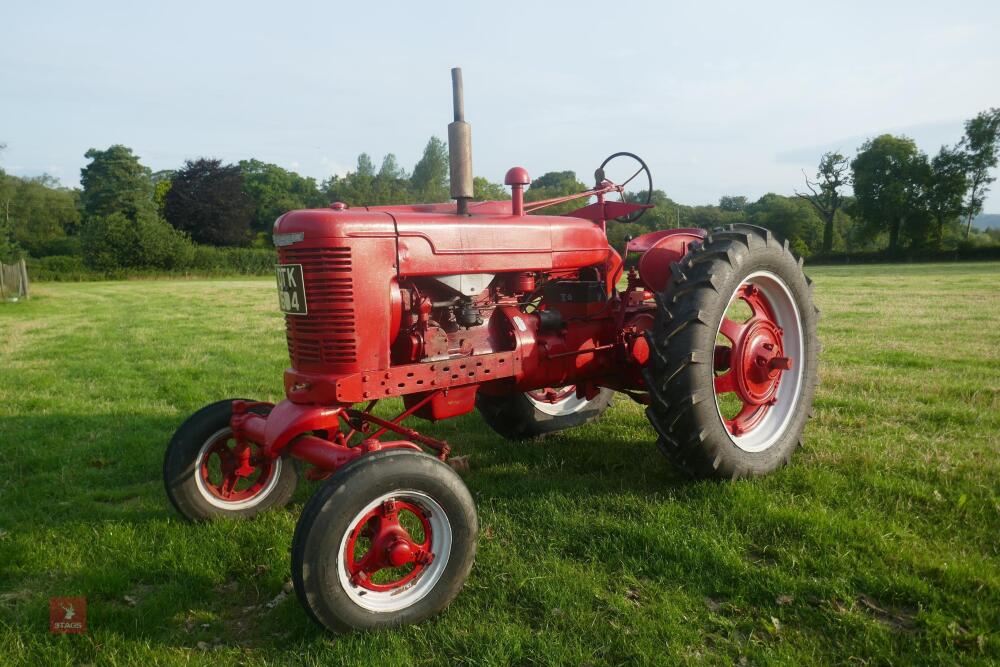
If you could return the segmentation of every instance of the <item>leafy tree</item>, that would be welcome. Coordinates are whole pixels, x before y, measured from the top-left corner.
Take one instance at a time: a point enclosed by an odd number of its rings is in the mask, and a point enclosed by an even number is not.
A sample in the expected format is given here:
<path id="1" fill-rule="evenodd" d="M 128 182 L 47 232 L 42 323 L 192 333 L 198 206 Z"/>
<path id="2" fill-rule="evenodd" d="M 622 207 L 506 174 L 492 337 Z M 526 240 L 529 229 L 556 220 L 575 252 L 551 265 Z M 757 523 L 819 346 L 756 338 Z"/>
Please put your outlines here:
<path id="1" fill-rule="evenodd" d="M 329 201 L 341 201 L 353 206 L 364 206 L 394 203 L 405 203 L 406 196 L 401 197 L 403 201 L 380 201 L 376 192 L 376 183 L 377 177 L 373 161 L 367 153 L 361 153 L 358 157 L 356 170 L 347 174 L 343 177 L 335 175 L 323 184 L 323 189 Z"/>
<path id="2" fill-rule="evenodd" d="M 114 145 L 103 151 L 91 149 L 84 154 L 91 162 L 80 171 L 83 190 L 81 197 L 84 215 L 101 217 L 120 212 L 133 221 L 141 214 L 153 211 L 151 171 L 140 163 L 130 149 L 122 145 Z"/>
<path id="3" fill-rule="evenodd" d="M 167 192 L 169 192 L 175 170 L 160 170 L 152 174 L 151 179 L 153 186 L 153 198 L 155 209 L 158 214 L 162 216 Z"/>
<path id="4" fill-rule="evenodd" d="M 942 246 L 946 227 L 956 222 L 965 209 L 964 200 L 969 187 L 966 169 L 966 157 L 959 148 L 950 148 L 943 145 L 930 164 L 930 178 L 925 196 L 927 208 L 935 224 L 935 244 L 938 248 Z"/>
<path id="5" fill-rule="evenodd" d="M 747 198 L 744 196 L 721 196 L 719 204 L 720 211 L 738 213 L 745 211 L 748 204 Z"/>
<path id="6" fill-rule="evenodd" d="M 82 250 L 85 264 L 90 268 L 100 271 L 111 271 L 124 268 L 155 268 L 168 270 L 185 266 L 189 261 L 194 249 L 187 237 L 151 212 L 142 212 L 136 220 L 131 219 L 121 212 L 116 212 L 107 216 L 86 218 L 81 231 Z"/>
<path id="7" fill-rule="evenodd" d="M 410 182 L 411 191 L 416 200 L 421 203 L 447 202 L 450 198 L 449 181 L 449 158 L 446 144 L 437 137 L 432 136 L 425 147 L 421 158 L 414 167 Z"/>
<path id="8" fill-rule="evenodd" d="M 960 144 L 965 156 L 967 176 L 969 186 L 965 209 L 967 218 L 966 227 L 966 238 L 968 238 L 973 220 L 981 211 L 990 184 L 996 180 L 990 176 L 990 170 L 997 166 L 1000 155 L 1000 108 L 992 108 L 979 114 L 965 123 L 965 135 Z"/>
<path id="9" fill-rule="evenodd" d="M 810 181 L 807 176 L 805 180 L 810 194 L 795 192 L 796 196 L 800 197 L 811 204 L 824 223 L 822 247 L 822 252 L 831 252 L 833 247 L 834 225 L 837 214 L 843 204 L 843 197 L 839 190 L 850 183 L 848 159 L 838 152 L 827 152 L 821 157 L 816 174 L 816 181 Z"/>
<path id="10" fill-rule="evenodd" d="M 474 177 L 473 182 L 473 199 L 479 201 L 501 201 L 510 199 L 510 196 L 504 186 L 497 183 L 494 183 L 483 177 Z"/>
<path id="11" fill-rule="evenodd" d="M 922 217 L 926 217 L 921 201 L 929 169 L 926 157 L 909 138 L 885 134 L 865 142 L 851 164 L 857 210 L 863 219 L 869 232 L 886 231 L 889 235 L 889 253 L 898 253 L 901 235 L 908 224 L 915 231 L 921 228 Z M 918 238 L 917 234 L 911 232 L 910 237 Z"/>
<path id="12" fill-rule="evenodd" d="M 390 153 L 384 156 L 382 163 L 372 182 L 372 202 L 383 205 L 404 203 L 409 200 L 409 181 L 405 170 L 400 167 L 394 154 Z"/>
<path id="13" fill-rule="evenodd" d="M 170 189 L 165 198 L 164 216 L 173 227 L 189 234 L 195 242 L 226 246 L 239 246 L 248 245 L 250 224 L 254 213 L 254 202 L 246 192 L 243 173 L 238 165 L 223 165 L 219 159 L 202 159 L 187 162 L 184 167 L 174 175 Z"/>
<path id="14" fill-rule="evenodd" d="M 60 186 L 57 180 L 47 175 L 31 178 L 21 178 L 0 174 L 0 206 L 7 238 L 34 257 L 63 253 L 58 250 L 64 248 L 67 235 L 76 231 L 80 218 L 77 192 Z"/>
<path id="15" fill-rule="evenodd" d="M 587 190 L 588 188 L 585 184 L 579 181 L 573 171 L 563 171 L 559 172 L 548 172 L 533 181 L 525 192 L 525 202 L 532 202 L 574 194 Z M 558 215 L 567 213 L 586 205 L 586 200 L 581 198 L 541 209 L 538 213 L 544 215 Z"/>
<path id="16" fill-rule="evenodd" d="M 289 210 L 317 207 L 324 203 L 315 180 L 284 169 L 277 165 L 252 159 L 239 161 L 239 168 L 243 175 L 246 191 L 253 201 L 254 205 L 251 226 L 255 232 L 269 232 L 276 219 Z"/>
<path id="17" fill-rule="evenodd" d="M 809 256 L 814 250 L 819 248 L 823 225 L 813 209 L 809 204 L 796 198 L 782 196 L 769 192 L 756 202 L 747 207 L 750 223 L 769 229 L 789 241 L 794 252 L 802 256 Z"/>

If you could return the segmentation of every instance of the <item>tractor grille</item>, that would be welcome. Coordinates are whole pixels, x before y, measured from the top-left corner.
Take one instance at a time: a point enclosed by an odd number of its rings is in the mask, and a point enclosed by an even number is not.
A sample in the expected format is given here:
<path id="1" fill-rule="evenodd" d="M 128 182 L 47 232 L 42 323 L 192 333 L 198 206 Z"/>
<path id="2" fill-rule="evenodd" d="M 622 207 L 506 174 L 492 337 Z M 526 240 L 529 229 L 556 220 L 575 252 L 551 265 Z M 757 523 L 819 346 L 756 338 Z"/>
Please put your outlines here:
<path id="1" fill-rule="evenodd" d="M 354 364 L 357 359 L 351 249 L 346 247 L 326 248 L 284 248 L 279 251 L 282 264 L 302 264 L 308 315 L 285 315 L 289 354 L 294 367 L 299 368 L 317 365 L 342 364 Z"/>

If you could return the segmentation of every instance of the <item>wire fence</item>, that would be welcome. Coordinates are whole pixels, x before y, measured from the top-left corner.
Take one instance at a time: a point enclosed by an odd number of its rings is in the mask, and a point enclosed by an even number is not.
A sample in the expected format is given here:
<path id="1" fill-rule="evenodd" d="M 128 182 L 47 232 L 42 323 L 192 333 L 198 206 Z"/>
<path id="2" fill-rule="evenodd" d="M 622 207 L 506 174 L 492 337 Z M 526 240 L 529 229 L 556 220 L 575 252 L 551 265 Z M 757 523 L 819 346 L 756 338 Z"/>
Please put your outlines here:
<path id="1" fill-rule="evenodd" d="M 16 301 L 29 298 L 29 284 L 27 270 L 25 260 L 21 259 L 16 264 L 6 264 L 0 263 L 0 301 Z"/>

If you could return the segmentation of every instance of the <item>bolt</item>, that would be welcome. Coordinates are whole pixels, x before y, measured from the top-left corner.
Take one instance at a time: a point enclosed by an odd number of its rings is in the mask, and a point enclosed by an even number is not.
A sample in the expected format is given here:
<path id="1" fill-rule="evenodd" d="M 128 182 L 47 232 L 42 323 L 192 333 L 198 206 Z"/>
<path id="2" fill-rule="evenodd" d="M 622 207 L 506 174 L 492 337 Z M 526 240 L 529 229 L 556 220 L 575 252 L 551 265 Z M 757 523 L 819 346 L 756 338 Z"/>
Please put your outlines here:
<path id="1" fill-rule="evenodd" d="M 773 357 L 768 364 L 769 369 L 776 369 L 786 371 L 792 369 L 792 359 L 788 357 Z"/>

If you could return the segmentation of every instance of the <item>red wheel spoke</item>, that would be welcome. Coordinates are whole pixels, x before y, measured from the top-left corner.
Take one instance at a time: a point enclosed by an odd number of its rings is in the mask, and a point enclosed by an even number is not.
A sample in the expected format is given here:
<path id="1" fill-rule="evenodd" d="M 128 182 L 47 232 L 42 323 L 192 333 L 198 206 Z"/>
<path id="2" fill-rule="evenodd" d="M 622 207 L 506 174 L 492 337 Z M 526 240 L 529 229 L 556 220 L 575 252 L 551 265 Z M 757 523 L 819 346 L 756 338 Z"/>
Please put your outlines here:
<path id="1" fill-rule="evenodd" d="M 738 414 L 732 420 L 726 420 L 727 429 L 734 435 L 740 435 L 753 426 L 752 422 L 757 421 L 753 418 L 763 406 L 744 403 Z"/>
<path id="2" fill-rule="evenodd" d="M 434 559 L 432 551 L 432 532 L 427 515 L 416 505 L 410 502 L 389 498 L 373 509 L 356 523 L 345 549 L 345 566 L 351 581 L 354 585 L 373 591 L 385 592 L 400 588 L 417 578 Z M 411 514 L 420 521 L 423 536 L 421 542 L 415 541 L 406 525 L 400 519 L 403 512 Z M 355 552 L 361 537 L 367 538 L 369 543 L 366 553 L 359 559 L 355 560 Z M 378 582 L 374 581 L 375 574 L 382 573 Z"/>
<path id="3" fill-rule="evenodd" d="M 730 370 L 725 373 L 714 378 L 714 386 L 716 394 L 721 394 L 725 393 L 736 392 L 737 390 L 734 372 Z"/>
<path id="4" fill-rule="evenodd" d="M 229 474 L 224 477 L 221 486 L 222 495 L 226 499 L 230 499 L 232 496 L 239 478 L 234 474 Z"/>
<path id="5" fill-rule="evenodd" d="M 753 314 L 753 319 L 770 318 L 770 309 L 765 299 L 761 293 L 756 287 L 749 290 L 745 290 L 741 298 L 748 304 Z"/>
<path id="6" fill-rule="evenodd" d="M 208 447 L 202 457 L 200 468 L 200 475 L 203 482 L 205 491 L 221 500 L 229 502 L 243 502 L 252 498 L 266 488 L 274 473 L 275 463 L 269 459 L 255 460 L 251 443 L 235 443 L 231 445 L 232 439 L 227 437 L 220 439 Z M 242 478 L 247 480 L 242 489 L 237 488 Z M 217 465 L 214 460 L 217 456 Z"/>
<path id="7" fill-rule="evenodd" d="M 727 338 L 735 344 L 739 341 L 740 337 L 745 329 L 745 325 L 736 322 L 724 316 L 720 325 L 720 332 Z"/>

